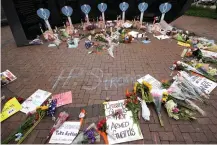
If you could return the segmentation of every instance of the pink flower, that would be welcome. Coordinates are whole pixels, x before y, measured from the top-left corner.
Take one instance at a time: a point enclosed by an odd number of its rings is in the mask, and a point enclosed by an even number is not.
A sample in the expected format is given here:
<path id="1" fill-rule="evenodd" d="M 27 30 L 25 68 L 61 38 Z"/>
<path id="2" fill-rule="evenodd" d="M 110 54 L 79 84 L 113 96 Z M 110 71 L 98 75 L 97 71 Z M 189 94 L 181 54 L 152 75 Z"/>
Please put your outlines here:
<path id="1" fill-rule="evenodd" d="M 174 108 L 172 111 L 174 112 L 172 113 L 178 113 L 179 111 L 179 109 L 178 108 Z"/>

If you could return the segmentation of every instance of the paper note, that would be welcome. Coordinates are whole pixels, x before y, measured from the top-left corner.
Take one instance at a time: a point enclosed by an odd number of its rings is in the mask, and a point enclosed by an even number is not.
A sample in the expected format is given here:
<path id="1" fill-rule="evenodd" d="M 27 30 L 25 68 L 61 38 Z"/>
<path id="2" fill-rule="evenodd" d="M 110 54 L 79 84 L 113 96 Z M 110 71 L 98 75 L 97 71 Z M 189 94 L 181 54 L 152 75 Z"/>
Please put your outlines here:
<path id="1" fill-rule="evenodd" d="M 21 105 L 15 97 L 11 99 L 7 102 L 6 103 L 3 108 L 1 113 L 1 117 L 0 122 L 1 122 L 8 118 L 14 114 L 22 109 L 22 106 Z"/>
<path id="2" fill-rule="evenodd" d="M 1 84 L 2 86 L 7 84 L 17 79 L 17 77 L 12 73 L 8 70 L 7 70 L 1 73 Z"/>
<path id="3" fill-rule="evenodd" d="M 62 93 L 52 96 L 52 99 L 57 99 L 57 107 L 58 107 L 68 104 L 72 103 L 72 95 L 71 91 Z"/>
<path id="4" fill-rule="evenodd" d="M 49 143 L 57 143 L 68 144 L 72 143 L 73 139 L 74 140 L 78 133 L 80 129 L 80 122 L 72 122 L 66 121 L 68 122 L 64 122 L 62 126 L 55 131 L 54 132 L 50 139 Z"/>
<path id="5" fill-rule="evenodd" d="M 133 116 L 131 111 L 127 111 L 129 110 L 125 107 L 124 101 L 126 100 L 120 100 L 118 101 L 111 101 L 105 104 L 104 109 L 105 107 L 105 116 L 109 116 L 107 118 L 106 125 L 107 123 L 107 132 L 110 134 L 106 137 L 108 137 L 108 140 L 109 144 L 114 144 L 126 142 L 143 139 L 143 136 L 140 127 L 135 123 L 134 122 L 132 116 Z M 123 113 L 124 114 L 119 117 L 112 117 L 111 114 L 118 110 L 121 110 Z"/>
<path id="6" fill-rule="evenodd" d="M 137 80 L 140 84 L 144 81 L 145 81 L 151 84 L 153 89 L 157 89 L 161 88 L 161 82 L 156 79 L 150 75 L 148 73 L 147 75 Z"/>
<path id="7" fill-rule="evenodd" d="M 20 111 L 27 114 L 28 113 L 35 110 L 37 107 L 41 106 L 44 101 L 47 100 L 47 99 L 51 94 L 52 93 L 42 90 L 39 89 L 34 93 L 27 99 L 22 103 L 22 107 L 23 107 Z"/>

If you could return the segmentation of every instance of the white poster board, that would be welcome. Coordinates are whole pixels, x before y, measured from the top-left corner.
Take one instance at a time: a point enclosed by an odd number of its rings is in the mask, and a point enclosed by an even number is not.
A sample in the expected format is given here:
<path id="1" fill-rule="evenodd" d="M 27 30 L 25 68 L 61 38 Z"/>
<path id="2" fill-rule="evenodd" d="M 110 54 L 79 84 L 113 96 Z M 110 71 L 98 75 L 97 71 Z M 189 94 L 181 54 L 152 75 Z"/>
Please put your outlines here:
<path id="1" fill-rule="evenodd" d="M 153 89 L 157 89 L 161 88 L 161 82 L 156 79 L 150 75 L 148 73 L 147 75 L 137 80 L 140 84 L 144 81 L 145 81 L 151 84 Z"/>
<path id="2" fill-rule="evenodd" d="M 217 60 L 217 53 L 215 52 L 208 51 L 204 50 L 201 49 L 201 50 L 203 57 L 209 57 L 214 59 L 215 57 Z"/>
<path id="3" fill-rule="evenodd" d="M 80 128 L 80 122 L 71 122 L 67 121 L 69 122 L 64 122 L 62 126 L 56 130 L 54 132 L 50 139 L 49 143 L 56 143 L 67 144 L 71 144 L 73 140 L 74 140 L 78 133 Z"/>
<path id="4" fill-rule="evenodd" d="M 34 93 L 27 99 L 22 103 L 22 109 L 20 111 L 27 114 L 28 113 L 35 110 L 37 107 L 41 106 L 44 101 L 47 100 L 47 99 L 51 94 L 52 93 L 42 90 L 39 89 Z"/>
<path id="5" fill-rule="evenodd" d="M 118 101 L 111 101 L 106 103 L 104 107 L 105 107 L 105 114 L 107 117 L 107 122 L 106 120 L 107 126 L 107 132 L 111 135 L 107 135 L 109 144 L 115 144 L 120 143 L 137 140 L 143 139 L 143 136 L 139 126 L 135 123 L 133 122 L 132 113 L 131 111 L 127 111 L 127 109 L 125 106 L 124 101 L 126 100 L 120 100 Z M 120 118 L 118 117 L 113 117 L 108 115 L 114 114 L 117 110 L 122 110 L 123 114 Z"/>
<path id="6" fill-rule="evenodd" d="M 202 76 L 195 73 L 191 73 L 190 75 L 189 73 L 189 79 L 193 85 L 196 85 L 194 86 L 198 87 L 203 91 L 208 94 L 209 94 L 214 90 L 217 85 L 217 83 L 214 82 Z M 181 73 L 183 73 L 182 71 Z"/>

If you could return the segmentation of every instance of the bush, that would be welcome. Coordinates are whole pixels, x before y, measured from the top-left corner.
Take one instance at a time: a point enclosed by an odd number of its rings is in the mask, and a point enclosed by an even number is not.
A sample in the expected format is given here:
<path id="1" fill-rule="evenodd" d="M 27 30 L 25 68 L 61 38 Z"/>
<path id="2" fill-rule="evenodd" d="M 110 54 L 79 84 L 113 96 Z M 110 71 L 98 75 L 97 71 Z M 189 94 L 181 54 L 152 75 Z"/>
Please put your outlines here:
<path id="1" fill-rule="evenodd" d="M 208 7 L 204 8 L 203 6 L 198 6 L 192 5 L 194 6 L 191 6 L 189 10 L 186 11 L 185 15 L 194 16 L 200 17 L 204 17 L 208 18 L 217 19 L 217 14 L 215 9 L 212 9 Z"/>

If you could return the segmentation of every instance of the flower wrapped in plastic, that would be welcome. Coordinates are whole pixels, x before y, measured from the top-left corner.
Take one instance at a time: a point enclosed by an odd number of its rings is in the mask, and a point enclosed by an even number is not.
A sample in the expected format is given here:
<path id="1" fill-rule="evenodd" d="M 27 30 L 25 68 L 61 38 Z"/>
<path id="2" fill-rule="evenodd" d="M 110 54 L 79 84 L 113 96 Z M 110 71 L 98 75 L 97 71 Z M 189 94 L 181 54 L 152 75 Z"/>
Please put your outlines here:
<path id="1" fill-rule="evenodd" d="M 141 84 L 137 82 L 135 83 L 134 88 L 134 93 L 142 94 L 141 95 L 142 99 L 146 102 L 149 103 L 153 102 L 153 99 L 150 93 L 151 89 L 152 89 L 152 85 L 150 83 L 143 81 L 142 84 Z"/>

